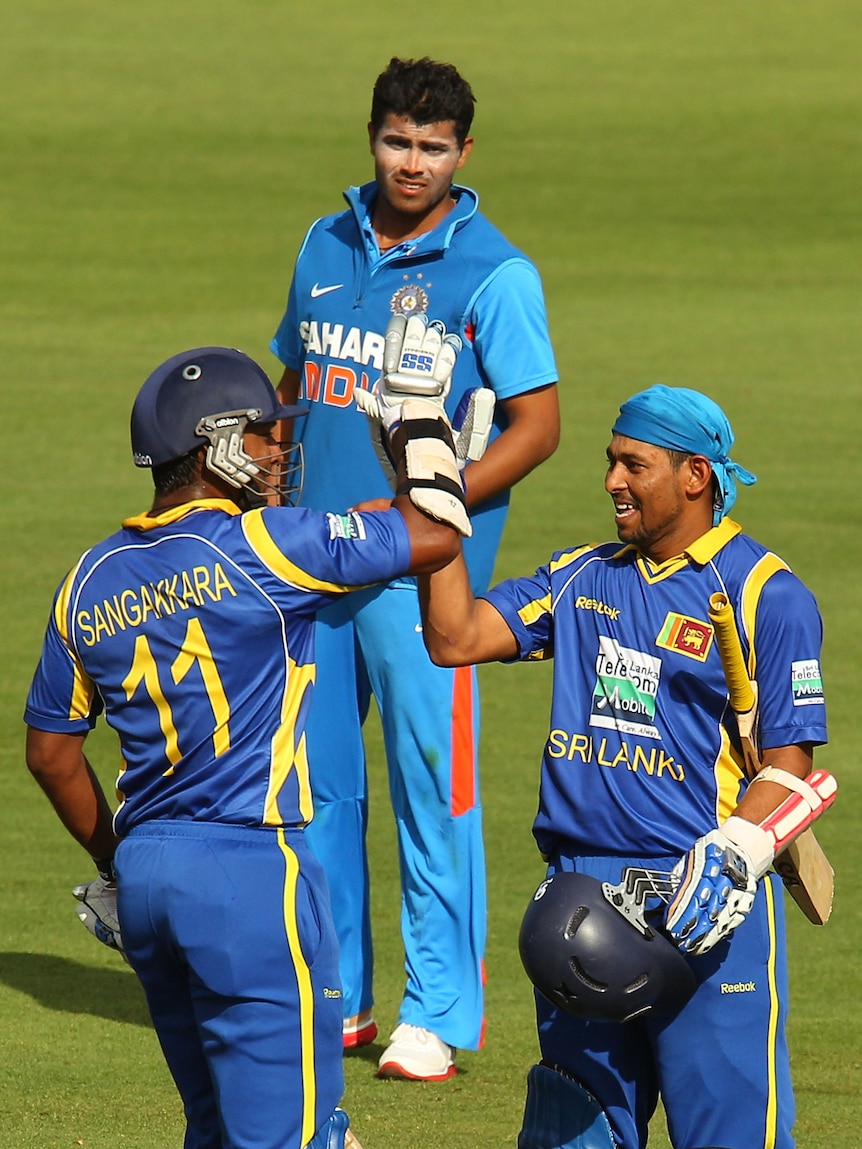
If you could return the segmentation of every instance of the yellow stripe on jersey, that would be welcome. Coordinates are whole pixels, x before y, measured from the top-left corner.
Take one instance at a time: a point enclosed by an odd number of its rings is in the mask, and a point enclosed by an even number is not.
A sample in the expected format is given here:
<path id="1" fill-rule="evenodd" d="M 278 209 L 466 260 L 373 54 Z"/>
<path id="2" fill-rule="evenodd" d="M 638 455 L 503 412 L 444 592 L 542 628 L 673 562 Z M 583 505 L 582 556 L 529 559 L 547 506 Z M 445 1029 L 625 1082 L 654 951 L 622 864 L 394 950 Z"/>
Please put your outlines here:
<path id="1" fill-rule="evenodd" d="M 280 793 L 292 769 L 296 767 L 299 792 L 299 808 L 301 817 L 304 822 L 310 821 L 312 816 L 312 803 L 304 733 L 297 745 L 295 737 L 301 705 L 306 694 L 313 686 L 316 674 L 316 664 L 300 666 L 289 658 L 286 685 L 282 701 L 280 722 L 272 741 L 271 752 L 272 763 L 263 816 L 263 825 L 281 825 L 284 821 L 278 803 Z"/>
<path id="2" fill-rule="evenodd" d="M 720 725 L 720 745 L 714 771 L 716 782 L 716 809 L 717 821 L 720 826 L 733 812 L 741 799 L 741 780 L 745 777 L 742 760 L 734 751 L 725 727 Z"/>
<path id="3" fill-rule="evenodd" d="M 770 945 L 767 967 L 767 977 L 770 1005 L 767 1056 L 767 1084 L 768 1092 L 764 1149 L 774 1149 L 777 1135 L 777 1096 L 776 1045 L 780 1008 L 776 972 L 777 950 L 777 931 L 775 915 L 775 895 L 771 880 L 767 876 L 763 881 L 767 907 L 767 922 Z"/>
<path id="4" fill-rule="evenodd" d="M 264 524 L 262 509 L 244 514 L 242 522 L 246 539 L 252 549 L 266 566 L 283 581 L 302 589 L 328 592 L 343 593 L 355 587 L 319 580 L 292 562 L 275 543 Z"/>
<path id="5" fill-rule="evenodd" d="M 54 609 L 54 622 L 61 639 L 67 648 L 72 663 L 73 679 L 69 704 L 68 717 L 73 720 L 90 717 L 95 690 L 94 684 L 83 668 L 70 642 L 69 621 L 69 612 L 72 588 L 76 575 L 87 553 L 84 554 L 66 578 L 58 593 Z"/>
<path id="6" fill-rule="evenodd" d="M 776 555 L 769 552 L 756 563 L 747 576 L 741 593 L 741 616 L 742 628 L 749 645 L 748 674 L 753 680 L 756 676 L 755 631 L 757 607 L 764 587 L 767 581 L 780 570 L 790 570 L 787 564 Z"/>
<path id="7" fill-rule="evenodd" d="M 687 555 L 683 553 L 669 559 L 662 563 L 655 563 L 639 553 L 636 562 L 639 571 L 647 583 L 651 585 L 662 581 L 688 565 L 689 559 Z"/>
<path id="8" fill-rule="evenodd" d="M 550 593 L 527 604 L 519 610 L 518 615 L 522 622 L 528 626 L 543 614 L 551 612 L 551 598 Z M 559 555 L 549 563 L 549 572 L 553 573 L 569 566 L 581 556 L 596 548 L 594 543 L 578 547 L 575 550 Z"/>
<path id="9" fill-rule="evenodd" d="M 551 613 L 552 609 L 552 602 L 550 593 L 528 603 L 518 611 L 518 616 L 527 628 L 543 615 Z M 596 544 L 586 544 L 558 556 L 550 562 L 548 571 L 552 573 L 565 568 L 575 562 L 578 558 L 594 549 Z M 544 659 L 549 648 L 534 651 L 528 655 L 527 661 L 540 661 Z"/>
<path id="10" fill-rule="evenodd" d="M 286 867 L 283 904 L 286 935 L 297 981 L 299 1002 L 302 1091 L 302 1132 L 300 1143 L 305 1146 L 314 1137 L 316 1121 L 316 1092 L 314 1026 L 314 1001 L 312 981 L 309 967 L 302 949 L 297 917 L 296 896 L 299 868 L 298 858 L 287 843 L 283 829 L 278 829 L 277 836 L 279 846 L 285 859 Z"/>
<path id="11" fill-rule="evenodd" d="M 527 604 L 518 611 L 518 616 L 525 626 L 529 626 L 544 614 L 550 613 L 551 607 L 551 596 L 548 594 L 539 599 L 536 599 Z"/>
<path id="12" fill-rule="evenodd" d="M 557 556 L 549 565 L 552 572 L 563 569 L 575 561 L 583 555 L 595 549 L 598 544 L 588 544 L 577 547 L 573 550 Z"/>
<path id="13" fill-rule="evenodd" d="M 296 765 L 299 794 L 299 808 L 301 817 L 306 824 L 310 821 L 313 815 L 313 806 L 309 767 L 307 755 L 307 742 L 306 733 L 303 732 L 296 750 Z"/>

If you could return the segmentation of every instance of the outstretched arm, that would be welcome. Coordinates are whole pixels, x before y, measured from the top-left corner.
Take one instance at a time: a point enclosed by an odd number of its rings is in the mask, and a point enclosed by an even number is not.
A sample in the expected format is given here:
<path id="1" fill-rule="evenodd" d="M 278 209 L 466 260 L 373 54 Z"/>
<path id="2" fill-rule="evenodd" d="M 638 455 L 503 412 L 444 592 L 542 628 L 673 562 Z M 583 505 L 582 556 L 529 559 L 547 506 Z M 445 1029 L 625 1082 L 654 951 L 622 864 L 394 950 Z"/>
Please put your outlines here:
<path id="1" fill-rule="evenodd" d="M 500 613 L 486 599 L 475 599 L 462 553 L 436 573 L 419 577 L 418 581 L 424 640 L 432 661 L 441 666 L 457 666 L 512 659 L 518 656 L 517 640 Z"/>

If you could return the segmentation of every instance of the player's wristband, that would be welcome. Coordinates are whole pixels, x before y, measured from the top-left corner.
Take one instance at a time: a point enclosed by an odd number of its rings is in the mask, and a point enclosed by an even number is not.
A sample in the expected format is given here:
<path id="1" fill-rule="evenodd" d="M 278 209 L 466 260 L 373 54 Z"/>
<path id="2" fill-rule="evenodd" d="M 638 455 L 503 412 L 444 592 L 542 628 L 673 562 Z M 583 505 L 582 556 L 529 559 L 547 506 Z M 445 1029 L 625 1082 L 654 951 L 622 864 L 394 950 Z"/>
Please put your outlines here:
<path id="1" fill-rule="evenodd" d="M 107 882 L 116 882 L 116 875 L 113 857 L 100 859 L 93 859 L 94 863 L 101 878 Z"/>

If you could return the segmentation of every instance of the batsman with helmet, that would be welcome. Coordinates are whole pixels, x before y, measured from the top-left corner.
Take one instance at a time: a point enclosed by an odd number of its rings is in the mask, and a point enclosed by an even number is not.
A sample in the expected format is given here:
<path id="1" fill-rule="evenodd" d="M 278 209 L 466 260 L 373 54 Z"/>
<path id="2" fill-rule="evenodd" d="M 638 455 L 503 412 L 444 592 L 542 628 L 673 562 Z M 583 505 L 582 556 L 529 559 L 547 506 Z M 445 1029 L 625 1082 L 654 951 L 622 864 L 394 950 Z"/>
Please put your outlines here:
<path id="1" fill-rule="evenodd" d="M 832 801 L 834 778 L 812 768 L 814 747 L 827 739 L 820 667 L 821 619 L 813 596 L 783 562 L 729 519 L 738 481 L 750 485 L 756 478 L 728 457 L 734 438 L 722 409 L 700 392 L 657 385 L 625 401 L 613 428 L 604 487 L 613 501 L 618 542 L 561 549 L 533 575 L 504 582 L 475 599 L 461 558 L 420 580 L 425 638 L 432 659 L 441 665 L 554 658 L 553 699 L 534 834 L 549 871 L 525 916 L 520 949 L 534 983 L 542 1063 L 531 1070 L 519 1149 L 640 1149 L 647 1143 L 648 1124 L 661 1094 L 673 1149 L 791 1149 L 794 1103 L 785 1030 L 788 996 L 781 879 L 769 867 Z M 759 773 L 750 774 L 710 614 L 710 598 L 719 592 L 732 605 L 759 702 Z"/>
<path id="2" fill-rule="evenodd" d="M 424 347 L 420 368 L 402 364 L 393 394 L 382 383 L 377 398 L 386 408 L 384 436 L 402 491 L 385 510 L 334 513 L 287 506 L 300 478 L 292 449 L 274 438 L 283 421 L 305 416 L 305 409 L 282 405 L 264 371 L 243 353 L 224 347 L 197 348 L 171 357 L 146 380 L 133 406 L 131 434 L 135 465 L 151 469 L 156 493 L 150 510 L 126 520 L 118 532 L 87 550 L 58 588 L 26 709 L 27 763 L 69 831 L 94 859 L 100 875 L 76 890 L 81 920 L 100 940 L 123 951 L 143 984 L 158 1037 L 185 1106 L 185 1149 L 340 1149 L 354 1142 L 338 1104 L 343 1089 L 342 1004 L 336 937 L 323 870 L 307 847 L 304 830 L 312 815 L 305 725 L 315 681 L 315 614 L 356 587 L 432 569 L 454 556 L 458 531 L 470 531 L 452 436 L 438 395 L 445 390 L 453 356 L 438 356 L 446 337 L 437 332 L 435 348 Z M 115 817 L 84 753 L 85 740 L 101 711 L 119 736 L 122 760 Z"/>

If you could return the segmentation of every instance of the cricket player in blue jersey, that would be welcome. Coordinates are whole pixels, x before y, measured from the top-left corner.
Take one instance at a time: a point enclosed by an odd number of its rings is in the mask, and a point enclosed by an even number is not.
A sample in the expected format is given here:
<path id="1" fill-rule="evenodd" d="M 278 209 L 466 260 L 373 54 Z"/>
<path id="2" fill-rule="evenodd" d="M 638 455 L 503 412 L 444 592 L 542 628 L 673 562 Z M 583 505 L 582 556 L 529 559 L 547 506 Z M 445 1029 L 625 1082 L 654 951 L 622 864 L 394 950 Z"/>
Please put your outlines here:
<path id="1" fill-rule="evenodd" d="M 613 502 L 618 542 L 560 550 L 532 576 L 506 581 L 475 600 L 461 559 L 421 581 L 426 642 L 434 662 L 447 665 L 554 658 L 553 698 L 534 833 L 551 875 L 567 870 L 616 884 L 629 865 L 672 875 L 673 896 L 658 903 L 664 930 L 684 956 L 698 983 L 689 1001 L 674 1014 L 648 1014 L 620 1025 L 573 1016 L 536 994 L 542 1064 L 531 1069 L 520 1149 L 641 1149 L 660 1094 L 674 1149 L 791 1149 L 794 1106 L 785 1029 L 787 984 L 781 881 L 768 871 L 778 844 L 769 816 L 782 803 L 813 791 L 812 750 L 827 738 L 820 668 L 821 621 L 815 599 L 781 559 L 748 536 L 730 518 L 738 481 L 751 484 L 755 478 L 729 458 L 732 430 L 720 407 L 695 390 L 655 386 L 624 402 L 611 436 L 605 487 Z M 749 781 L 709 611 L 709 597 L 718 591 L 734 606 L 750 674 L 759 686 L 761 773 Z"/>
<path id="2" fill-rule="evenodd" d="M 286 368 L 278 390 L 285 401 L 307 403 L 310 412 L 298 430 L 310 465 L 301 505 L 321 509 L 391 493 L 352 394 L 373 382 L 381 367 L 384 329 L 392 316 L 437 316 L 463 340 L 446 405 L 457 429 L 472 393 L 475 440 L 491 439 L 481 462 L 473 450 L 461 457 L 474 532 L 464 547 L 473 587 L 479 593 L 490 580 L 512 486 L 553 452 L 559 439 L 556 370 L 538 271 L 479 211 L 477 193 L 452 181 L 471 153 L 474 98 L 469 85 L 450 64 L 394 59 L 376 81 L 368 130 L 376 178 L 346 192 L 347 210 L 313 223 L 298 254 L 286 310 L 271 347 Z M 344 1047 L 368 1044 L 378 1035 L 373 1016 L 373 975 L 366 854 L 367 792 L 361 724 L 372 691 L 381 716 L 399 847 L 406 984 L 397 1025 L 379 1062 L 379 1075 L 439 1081 L 454 1074 L 455 1047 L 477 1049 L 482 1042 L 486 898 L 477 759 L 479 712 L 474 670 L 433 667 L 423 646 L 415 581 L 409 576 L 335 604 L 320 619 L 317 696 L 309 717 L 308 741 L 317 813 L 308 839 L 327 870 L 340 874 L 333 893 L 345 997 Z"/>
<path id="3" fill-rule="evenodd" d="M 390 403 L 388 422 L 393 459 L 402 461 L 402 492 L 387 511 L 328 513 L 283 506 L 292 457 L 273 437 L 281 422 L 306 414 L 302 408 L 282 405 L 263 369 L 239 351 L 211 346 L 174 355 L 148 378 L 134 403 L 131 432 L 135 464 L 152 469 L 156 495 L 151 510 L 126 520 L 119 531 L 83 554 L 58 589 L 26 710 L 28 765 L 70 832 L 94 859 L 101 876 L 78 889 L 81 921 L 101 940 L 122 950 L 144 985 L 155 1028 L 185 1106 L 185 1149 L 340 1149 L 351 1137 L 343 1110 L 342 1009 L 335 934 L 323 870 L 308 848 L 303 830 L 313 815 L 305 727 L 315 681 L 314 628 L 316 613 L 354 588 L 430 568 L 453 557 L 457 530 L 469 531 L 452 439 L 440 405 L 432 402 Z M 101 711 L 119 736 L 122 760 L 115 817 L 84 754 L 84 742 Z M 432 447 L 437 461 L 430 472 L 423 462 Z"/>

